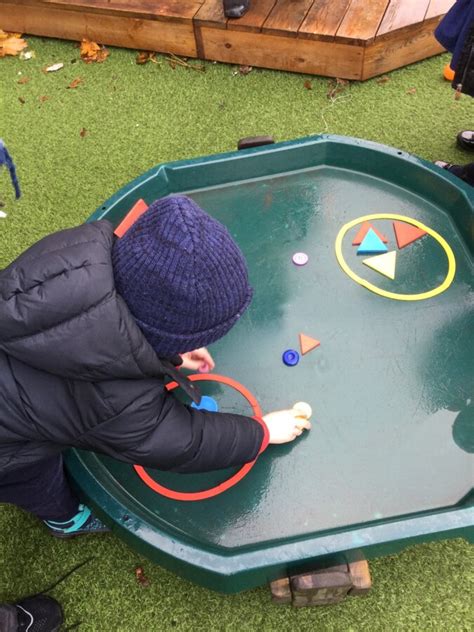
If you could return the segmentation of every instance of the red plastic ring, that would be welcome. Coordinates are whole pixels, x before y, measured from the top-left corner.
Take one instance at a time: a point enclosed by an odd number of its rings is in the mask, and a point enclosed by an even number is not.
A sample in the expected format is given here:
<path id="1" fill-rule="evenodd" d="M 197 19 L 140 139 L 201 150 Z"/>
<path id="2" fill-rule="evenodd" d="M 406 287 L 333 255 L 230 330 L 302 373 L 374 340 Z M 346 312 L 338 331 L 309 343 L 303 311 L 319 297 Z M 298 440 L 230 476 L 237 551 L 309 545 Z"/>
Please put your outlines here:
<path id="1" fill-rule="evenodd" d="M 154 491 L 170 499 L 184 501 L 195 501 L 207 499 L 218 495 L 226 491 L 238 483 L 247 475 L 254 465 L 257 459 L 247 463 L 228 479 L 221 483 L 209 489 L 196 492 L 181 492 L 173 490 L 157 483 L 154 479 L 149 476 L 144 467 L 138 465 L 134 465 L 134 469 L 145 484 Z M 256 399 L 248 389 L 235 380 L 226 376 L 215 374 L 197 374 L 189 376 L 190 381 L 215 381 L 230 386 L 239 392 L 249 403 L 252 408 L 256 420 L 263 426 L 263 422 L 259 419 L 262 415 L 261 409 Z M 179 386 L 177 382 L 173 382 L 165 386 L 167 390 L 171 391 Z"/>

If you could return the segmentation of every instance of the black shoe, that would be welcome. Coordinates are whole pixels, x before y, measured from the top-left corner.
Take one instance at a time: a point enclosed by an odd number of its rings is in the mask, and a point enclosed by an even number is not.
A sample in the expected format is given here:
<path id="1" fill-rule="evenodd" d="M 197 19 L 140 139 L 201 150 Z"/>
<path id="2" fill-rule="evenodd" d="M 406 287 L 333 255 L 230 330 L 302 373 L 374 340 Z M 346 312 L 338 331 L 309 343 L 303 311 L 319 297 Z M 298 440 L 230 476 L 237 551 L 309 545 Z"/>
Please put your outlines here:
<path id="1" fill-rule="evenodd" d="M 466 130 L 467 131 L 461 131 L 457 136 L 457 142 L 458 146 L 465 150 L 470 151 L 474 151 L 474 131 L 470 131 Z"/>
<path id="2" fill-rule="evenodd" d="M 229 18 L 239 18 L 243 16 L 248 10 L 250 5 L 250 0 L 223 0 L 224 12 L 225 16 Z"/>
<path id="3" fill-rule="evenodd" d="M 63 613 L 60 604 L 52 598 L 44 595 L 37 595 L 27 598 L 15 604 L 17 619 L 17 632 L 58 632 L 63 622 Z"/>

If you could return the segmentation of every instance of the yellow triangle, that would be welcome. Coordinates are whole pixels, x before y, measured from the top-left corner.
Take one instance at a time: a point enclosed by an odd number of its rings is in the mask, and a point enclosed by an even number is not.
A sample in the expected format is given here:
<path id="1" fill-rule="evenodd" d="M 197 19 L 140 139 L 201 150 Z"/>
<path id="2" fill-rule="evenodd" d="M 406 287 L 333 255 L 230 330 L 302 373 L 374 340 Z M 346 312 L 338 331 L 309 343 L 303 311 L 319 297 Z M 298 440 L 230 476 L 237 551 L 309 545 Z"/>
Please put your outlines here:
<path id="1" fill-rule="evenodd" d="M 390 252 L 368 258 L 363 260 L 363 263 L 374 270 L 389 278 L 393 280 L 395 278 L 396 256 L 397 255 L 396 251 L 390 251 Z"/>

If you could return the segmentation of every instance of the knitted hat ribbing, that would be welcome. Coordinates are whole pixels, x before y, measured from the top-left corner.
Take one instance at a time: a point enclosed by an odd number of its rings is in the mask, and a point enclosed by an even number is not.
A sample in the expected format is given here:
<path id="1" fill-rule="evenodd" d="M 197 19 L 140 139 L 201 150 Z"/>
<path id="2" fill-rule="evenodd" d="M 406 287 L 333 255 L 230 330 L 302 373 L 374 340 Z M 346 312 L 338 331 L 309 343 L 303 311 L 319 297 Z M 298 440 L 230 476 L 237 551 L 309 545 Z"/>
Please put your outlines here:
<path id="1" fill-rule="evenodd" d="M 121 238 L 115 240 L 112 252 L 112 258 L 117 291 L 126 302 L 139 327 L 159 356 L 168 357 L 210 344 L 225 335 L 235 323 L 249 304 L 252 297 L 245 260 L 239 248 L 225 227 L 206 213 L 190 199 L 184 196 L 170 196 L 155 201 Z"/>

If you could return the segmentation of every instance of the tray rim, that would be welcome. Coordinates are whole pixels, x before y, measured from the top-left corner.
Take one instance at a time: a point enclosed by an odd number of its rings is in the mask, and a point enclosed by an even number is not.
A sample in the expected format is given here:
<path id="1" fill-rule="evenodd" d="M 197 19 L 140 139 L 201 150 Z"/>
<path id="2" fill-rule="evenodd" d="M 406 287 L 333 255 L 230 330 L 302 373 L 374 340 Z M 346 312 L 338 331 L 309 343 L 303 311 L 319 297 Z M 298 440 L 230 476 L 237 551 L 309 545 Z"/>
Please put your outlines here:
<path id="1" fill-rule="evenodd" d="M 360 555 L 361 549 L 368 558 L 395 552 L 416 542 L 462 536 L 474 543 L 474 494 L 470 494 L 456 505 L 364 524 L 347 526 L 339 529 L 296 537 L 282 543 L 275 540 L 265 544 L 246 545 L 229 549 L 195 540 L 181 532 L 154 525 L 152 538 L 147 524 L 131 506 L 127 507 L 128 521 L 123 521 L 124 510 L 119 500 L 108 491 L 106 482 L 93 476 L 92 468 L 97 465 L 108 472 L 96 454 L 70 450 L 66 456 L 66 463 L 75 483 L 100 516 L 133 547 L 141 551 L 146 547 L 148 556 L 153 550 L 153 559 L 169 569 L 220 592 L 231 593 L 250 588 L 286 575 L 289 568 L 301 568 L 316 560 L 329 564 L 343 555 L 345 559 Z M 419 157 L 383 144 L 351 137 L 321 134 L 240 151 L 233 151 L 164 163 L 155 166 L 122 187 L 99 206 L 87 221 L 106 219 L 111 210 L 151 179 L 162 178 L 173 189 L 170 176 L 183 170 L 191 171 L 202 167 L 207 168 L 237 160 L 241 166 L 244 161 L 307 147 L 319 149 L 338 145 L 378 153 L 386 157 L 401 160 L 404 164 L 436 177 L 442 186 L 459 194 L 471 212 L 470 222 L 474 217 L 474 189 L 447 171 Z M 234 164 L 233 172 L 237 178 L 226 183 L 241 182 L 263 177 L 257 172 L 253 178 L 240 178 Z M 185 190 L 193 191 L 210 187 L 204 185 Z M 290 166 L 284 173 L 301 170 Z M 400 186 L 395 180 L 387 177 L 387 181 Z M 316 167 L 327 163 L 319 162 L 309 166 Z M 370 174 L 365 168 L 358 171 Z M 114 478 L 109 474 L 110 484 Z"/>

